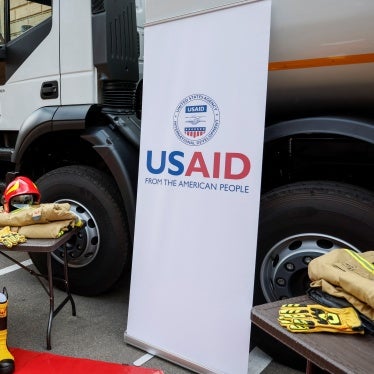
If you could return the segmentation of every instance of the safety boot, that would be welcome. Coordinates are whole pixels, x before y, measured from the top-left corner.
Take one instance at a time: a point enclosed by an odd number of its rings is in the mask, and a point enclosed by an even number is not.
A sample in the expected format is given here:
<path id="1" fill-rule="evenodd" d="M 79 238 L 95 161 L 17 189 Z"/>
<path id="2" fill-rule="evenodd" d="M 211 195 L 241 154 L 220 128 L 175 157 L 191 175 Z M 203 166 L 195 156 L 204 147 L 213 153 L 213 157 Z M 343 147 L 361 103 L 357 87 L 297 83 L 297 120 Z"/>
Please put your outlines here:
<path id="1" fill-rule="evenodd" d="M 2 294 L 0 291 L 0 374 L 10 374 L 14 372 L 15 367 L 14 360 L 13 356 L 8 349 L 7 342 L 7 315 L 8 299 L 8 295 L 6 289 L 4 288 Z"/>

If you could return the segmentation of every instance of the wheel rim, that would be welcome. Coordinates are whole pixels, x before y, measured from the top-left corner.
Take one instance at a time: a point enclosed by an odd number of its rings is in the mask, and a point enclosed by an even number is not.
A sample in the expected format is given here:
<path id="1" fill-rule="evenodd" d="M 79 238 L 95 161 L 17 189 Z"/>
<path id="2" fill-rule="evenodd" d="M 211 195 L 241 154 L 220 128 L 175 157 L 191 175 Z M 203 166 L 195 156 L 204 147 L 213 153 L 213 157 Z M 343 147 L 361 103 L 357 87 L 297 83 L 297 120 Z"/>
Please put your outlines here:
<path id="1" fill-rule="evenodd" d="M 260 273 L 261 288 L 265 298 L 269 302 L 284 299 L 304 294 L 309 285 L 309 281 L 307 270 L 308 265 L 311 260 L 332 250 L 338 248 L 348 248 L 359 252 L 359 250 L 352 245 L 335 237 L 311 233 L 306 233 L 286 238 L 279 242 L 272 247 L 263 260 Z"/>
<path id="2" fill-rule="evenodd" d="M 93 261 L 99 251 L 100 243 L 100 237 L 98 225 L 94 217 L 87 207 L 74 200 L 66 199 L 62 200 L 57 200 L 56 203 L 70 203 L 70 210 L 86 223 L 84 229 L 80 230 L 77 235 L 73 235 L 71 239 L 66 244 L 69 267 L 76 268 L 87 266 L 91 262 Z M 63 264 L 63 260 L 64 252 L 62 246 L 52 253 L 52 257 L 61 264 Z"/>

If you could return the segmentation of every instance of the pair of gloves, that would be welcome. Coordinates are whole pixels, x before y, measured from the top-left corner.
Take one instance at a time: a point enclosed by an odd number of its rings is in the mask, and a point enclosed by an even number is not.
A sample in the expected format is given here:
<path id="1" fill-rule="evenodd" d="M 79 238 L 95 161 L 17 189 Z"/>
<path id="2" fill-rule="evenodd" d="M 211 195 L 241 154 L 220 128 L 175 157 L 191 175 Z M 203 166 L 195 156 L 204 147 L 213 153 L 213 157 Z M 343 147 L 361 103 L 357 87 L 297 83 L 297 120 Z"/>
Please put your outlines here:
<path id="1" fill-rule="evenodd" d="M 0 230 L 0 243 L 7 247 L 7 248 L 11 248 L 16 245 L 22 243 L 26 242 L 26 238 L 25 236 L 12 231 L 11 230 L 9 226 L 6 226 Z"/>
<path id="2" fill-rule="evenodd" d="M 361 320 L 353 307 L 337 308 L 326 307 L 318 304 L 306 305 L 308 304 L 285 304 L 280 307 L 278 319 L 278 322 L 289 331 L 294 332 L 310 333 L 311 332 L 329 332 L 355 334 L 364 334 L 364 329 Z"/>

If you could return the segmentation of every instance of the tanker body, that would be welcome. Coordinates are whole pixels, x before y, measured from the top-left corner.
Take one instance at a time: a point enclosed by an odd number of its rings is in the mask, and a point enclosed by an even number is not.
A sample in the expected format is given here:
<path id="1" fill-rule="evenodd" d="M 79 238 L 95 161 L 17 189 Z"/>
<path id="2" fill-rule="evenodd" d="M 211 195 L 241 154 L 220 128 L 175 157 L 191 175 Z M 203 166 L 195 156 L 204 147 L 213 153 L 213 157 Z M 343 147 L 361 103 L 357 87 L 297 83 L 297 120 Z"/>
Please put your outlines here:
<path id="1" fill-rule="evenodd" d="M 273 0 L 272 9 L 268 95 L 268 122 L 313 115 L 349 115 L 359 116 L 370 115 L 373 101 L 372 89 L 374 82 L 374 26 L 372 19 L 374 12 L 374 5 L 373 1 L 328 0 L 305 1 L 301 0 Z"/>
<path id="2" fill-rule="evenodd" d="M 374 227 L 374 193 L 372 178 L 374 170 L 374 113 L 373 109 L 374 67 L 374 2 L 370 0 L 357 1 L 345 0 L 272 0 L 272 9 L 265 137 L 263 160 L 261 202 L 257 249 L 254 304 L 303 294 L 309 286 L 307 267 L 312 259 L 335 248 L 344 247 L 359 251 L 373 250 L 374 242 L 371 233 Z M 299 361 L 288 352 L 281 354 L 277 344 L 253 326 L 252 337 L 254 342 L 271 355 L 288 364 L 293 366 Z"/>
<path id="3" fill-rule="evenodd" d="M 344 246 L 360 250 L 368 250 L 374 246 L 369 232 L 373 226 L 373 186 L 370 176 L 374 170 L 374 120 L 372 91 L 374 83 L 374 25 L 371 21 L 374 11 L 374 2 L 367 0 L 360 1 L 340 0 L 272 0 L 270 49 L 262 187 L 262 197 L 257 258 L 257 272 L 259 283 L 254 302 L 275 300 L 304 292 L 308 282 L 306 269 L 310 259 L 333 248 Z"/>

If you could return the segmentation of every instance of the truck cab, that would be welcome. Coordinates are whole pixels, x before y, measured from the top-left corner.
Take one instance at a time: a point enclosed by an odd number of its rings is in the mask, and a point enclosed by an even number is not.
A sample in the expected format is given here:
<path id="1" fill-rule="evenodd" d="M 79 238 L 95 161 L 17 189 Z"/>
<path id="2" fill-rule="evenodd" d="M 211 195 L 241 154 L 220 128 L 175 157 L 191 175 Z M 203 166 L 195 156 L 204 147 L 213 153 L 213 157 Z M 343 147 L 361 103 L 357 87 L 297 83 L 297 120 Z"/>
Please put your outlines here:
<path id="1" fill-rule="evenodd" d="M 101 293 L 109 289 L 129 266 L 134 225 L 140 127 L 141 83 L 140 85 L 142 29 L 137 29 L 136 17 L 141 18 L 144 6 L 140 1 L 138 8 L 134 1 L 46 0 L 27 1 L 23 0 L 0 0 L 0 67 L 0 166 L 3 186 L 18 174 L 26 175 L 37 183 L 44 202 L 69 201 L 75 213 L 88 222 L 84 235 L 72 239 L 69 252 L 73 292 L 90 295 Z M 54 253 L 54 266 L 60 270 L 62 251 Z M 41 270 L 45 269 L 45 261 L 37 256 L 31 256 L 34 262 Z"/>

